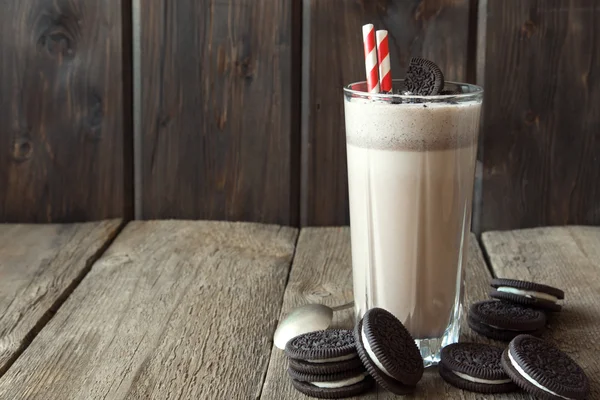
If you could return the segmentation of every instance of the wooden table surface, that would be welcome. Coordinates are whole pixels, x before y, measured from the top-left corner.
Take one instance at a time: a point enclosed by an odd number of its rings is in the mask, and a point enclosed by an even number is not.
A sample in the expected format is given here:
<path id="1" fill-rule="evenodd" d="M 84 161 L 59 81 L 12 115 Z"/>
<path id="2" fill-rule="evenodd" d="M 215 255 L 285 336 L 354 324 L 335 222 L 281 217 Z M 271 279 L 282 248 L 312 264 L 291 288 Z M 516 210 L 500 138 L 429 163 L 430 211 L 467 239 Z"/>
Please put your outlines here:
<path id="1" fill-rule="evenodd" d="M 286 361 L 281 351 L 273 347 L 272 336 L 279 318 L 295 306 L 313 301 L 335 306 L 352 299 L 349 229 L 345 227 L 296 229 L 272 225 L 199 221 L 152 221 L 124 224 L 115 220 L 69 225 L 0 225 L 0 400 L 241 399 L 309 399 L 295 391 L 286 375 Z M 591 381 L 591 399 L 600 399 L 600 227 L 556 227 L 482 234 L 483 253 L 473 236 L 466 276 L 466 304 L 486 298 L 490 276 L 536 280 L 566 289 L 565 310 L 551 319 L 546 337 L 582 364 Z M 493 396 L 465 392 L 444 383 L 434 368 L 427 370 L 413 399 L 530 399 L 522 393 Z M 352 311 L 336 313 L 334 327 L 352 327 Z M 382 390 L 375 390 L 360 399 L 391 399 L 396 397 Z M 464 327 L 461 340 L 490 342 Z"/>

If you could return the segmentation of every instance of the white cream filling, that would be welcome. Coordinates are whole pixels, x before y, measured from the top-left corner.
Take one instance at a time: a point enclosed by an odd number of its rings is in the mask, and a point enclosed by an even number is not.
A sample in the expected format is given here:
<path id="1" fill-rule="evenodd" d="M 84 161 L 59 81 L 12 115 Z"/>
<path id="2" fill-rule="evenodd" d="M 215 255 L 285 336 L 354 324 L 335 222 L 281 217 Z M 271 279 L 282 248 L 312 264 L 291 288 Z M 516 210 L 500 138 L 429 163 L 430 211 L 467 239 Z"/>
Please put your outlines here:
<path id="1" fill-rule="evenodd" d="M 511 287 L 507 287 L 501 286 L 497 288 L 497 291 L 519 295 L 527 297 L 533 297 L 550 301 L 556 303 L 558 300 L 558 298 L 549 294 L 541 292 L 524 290 L 522 289 L 518 289 Z"/>
<path id="2" fill-rule="evenodd" d="M 351 354 L 343 356 L 326 359 L 322 359 L 306 360 L 307 362 L 314 363 L 325 363 L 343 361 L 351 359 L 357 356 L 356 354 Z"/>
<path id="3" fill-rule="evenodd" d="M 512 379 L 496 380 L 489 380 L 473 377 L 459 372 L 451 371 L 452 372 L 456 375 L 465 380 L 476 383 L 489 384 L 501 384 L 510 383 Z"/>
<path id="4" fill-rule="evenodd" d="M 353 385 L 364 380 L 367 375 L 364 373 L 357 376 L 343 380 L 338 381 L 324 382 L 308 382 L 312 385 L 322 388 L 340 388 Z"/>
<path id="5" fill-rule="evenodd" d="M 515 361 L 509 349 L 508 355 L 511 365 L 516 369 L 518 373 L 528 381 L 537 387 L 546 392 L 562 398 L 568 400 L 574 400 L 560 395 L 543 386 L 526 373 Z"/>
<path id="6" fill-rule="evenodd" d="M 364 332 L 364 325 L 361 331 L 361 333 L 362 341 L 365 349 L 369 357 L 380 370 L 390 377 L 395 379 L 385 368 L 377 358 L 370 346 L 366 336 Z"/>

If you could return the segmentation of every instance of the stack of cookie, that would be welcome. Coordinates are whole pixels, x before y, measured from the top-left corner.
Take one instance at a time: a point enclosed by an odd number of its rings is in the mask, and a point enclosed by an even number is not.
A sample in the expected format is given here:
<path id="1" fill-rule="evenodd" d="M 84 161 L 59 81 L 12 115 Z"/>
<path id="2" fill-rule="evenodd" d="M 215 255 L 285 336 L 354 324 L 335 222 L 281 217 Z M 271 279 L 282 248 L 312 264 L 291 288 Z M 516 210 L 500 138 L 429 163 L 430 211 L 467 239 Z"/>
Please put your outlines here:
<path id="1" fill-rule="evenodd" d="M 540 336 L 545 331 L 547 320 L 547 312 L 559 312 L 562 308 L 558 301 L 564 298 L 564 292 L 556 288 L 538 283 L 508 279 L 492 279 L 491 284 L 493 289 L 489 296 L 495 299 L 477 302 L 471 305 L 468 316 L 468 324 L 475 332 L 492 339 L 508 342 L 520 334 L 528 334 L 534 336 Z"/>
<path id="2" fill-rule="evenodd" d="M 587 398 L 590 388 L 587 376 L 578 364 L 566 354 L 547 342 L 534 336 L 521 334 L 515 337 L 505 349 L 490 345 L 473 343 L 455 343 L 442 348 L 439 372 L 443 379 L 452 385 L 465 390 L 490 394 L 512 392 L 520 388 L 541 399 L 559 399 L 582 400 Z"/>
<path id="3" fill-rule="evenodd" d="M 392 314 L 382 308 L 373 308 L 366 312 L 364 316 L 356 325 L 354 331 L 333 329 L 302 334 L 288 341 L 285 348 L 285 353 L 288 358 L 288 373 L 295 388 L 301 392 L 312 397 L 333 399 L 354 396 L 365 392 L 374 386 L 375 381 L 382 387 L 396 394 L 408 394 L 414 391 L 424 372 L 423 360 L 413 338 L 400 321 Z"/>
<path id="4" fill-rule="evenodd" d="M 285 349 L 285 353 L 288 358 L 288 372 L 296 389 L 309 396 L 320 398 L 340 398 L 353 396 L 368 391 L 374 384 L 373 379 L 369 376 L 358 355 L 353 332 L 349 330 L 332 329 L 307 333 L 296 337 L 287 342 Z"/>
<path id="5" fill-rule="evenodd" d="M 504 393 L 514 391 L 521 388 L 537 397 L 545 399 L 585 399 L 589 393 L 589 383 L 585 373 L 574 360 L 554 346 L 538 337 L 546 330 L 547 312 L 557 312 L 563 309 L 557 302 L 565 297 L 562 290 L 538 283 L 506 279 L 494 279 L 490 282 L 493 289 L 489 295 L 495 299 L 476 302 L 470 308 L 468 316 L 469 326 L 476 332 L 491 339 L 510 342 L 506 348 L 476 343 L 455 343 L 442 348 L 439 372 L 443 379 L 454 386 L 467 390 L 484 393 Z"/>

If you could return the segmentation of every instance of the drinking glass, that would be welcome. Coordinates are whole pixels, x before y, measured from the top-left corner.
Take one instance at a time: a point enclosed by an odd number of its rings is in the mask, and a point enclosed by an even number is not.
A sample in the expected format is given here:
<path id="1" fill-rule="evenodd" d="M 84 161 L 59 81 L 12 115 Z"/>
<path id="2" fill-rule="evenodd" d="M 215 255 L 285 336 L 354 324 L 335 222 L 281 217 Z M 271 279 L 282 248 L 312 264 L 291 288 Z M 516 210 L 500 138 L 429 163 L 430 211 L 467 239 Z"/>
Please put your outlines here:
<path id="1" fill-rule="evenodd" d="M 359 82 L 344 87 L 344 95 L 354 296 L 356 316 L 360 319 L 369 308 L 380 307 L 391 312 L 405 325 L 416 341 L 426 366 L 437 364 L 442 347 L 459 340 L 463 290 L 463 267 L 467 260 L 475 166 L 483 89 L 470 84 L 446 82 L 443 89 L 451 94 L 431 96 L 367 93 L 367 82 Z M 403 80 L 394 80 L 392 93 L 400 93 L 404 86 Z"/>

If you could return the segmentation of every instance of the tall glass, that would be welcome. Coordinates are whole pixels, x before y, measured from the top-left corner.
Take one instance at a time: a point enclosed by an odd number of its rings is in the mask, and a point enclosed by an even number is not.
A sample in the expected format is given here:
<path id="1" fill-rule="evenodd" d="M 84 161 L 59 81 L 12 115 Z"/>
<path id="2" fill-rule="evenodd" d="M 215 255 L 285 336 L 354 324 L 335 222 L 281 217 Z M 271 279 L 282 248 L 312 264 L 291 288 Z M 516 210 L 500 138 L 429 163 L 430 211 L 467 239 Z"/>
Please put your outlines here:
<path id="1" fill-rule="evenodd" d="M 388 310 L 400 319 L 415 339 L 427 366 L 438 363 L 442 346 L 459 341 L 463 286 L 463 266 L 467 259 L 476 154 L 483 89 L 467 84 L 446 82 L 445 90 L 459 90 L 461 94 L 432 96 L 416 96 L 368 94 L 366 81 L 348 85 L 344 90 L 354 296 L 357 317 L 361 317 L 369 308 L 380 307 Z M 394 93 L 404 87 L 403 80 L 395 80 Z"/>

